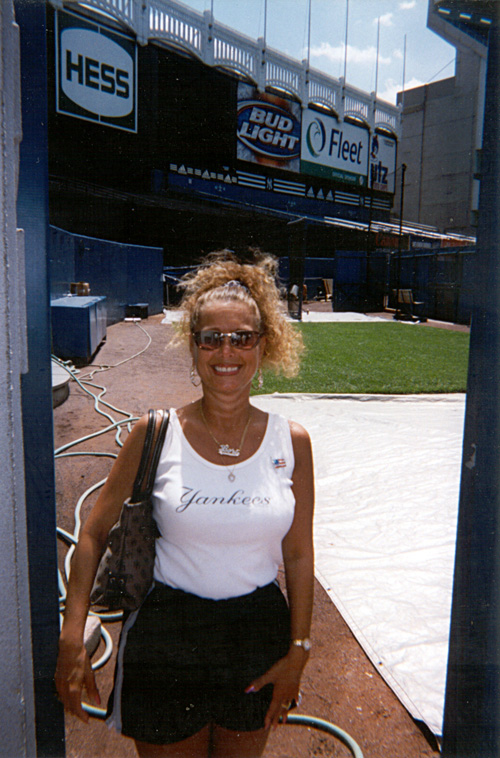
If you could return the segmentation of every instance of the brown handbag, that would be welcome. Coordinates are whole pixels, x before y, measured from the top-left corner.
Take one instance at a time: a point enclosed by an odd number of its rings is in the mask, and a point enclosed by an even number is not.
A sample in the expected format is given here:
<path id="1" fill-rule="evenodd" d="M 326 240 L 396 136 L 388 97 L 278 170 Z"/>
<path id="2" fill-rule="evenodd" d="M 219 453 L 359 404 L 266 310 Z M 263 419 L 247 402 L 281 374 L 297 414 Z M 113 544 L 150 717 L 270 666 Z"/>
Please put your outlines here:
<path id="1" fill-rule="evenodd" d="M 153 515 L 153 509 L 151 497 L 158 463 L 169 421 L 169 412 L 164 410 L 157 435 L 156 411 L 149 410 L 147 430 L 142 454 L 131 497 L 124 501 L 119 519 L 109 532 L 107 546 L 99 565 L 90 598 L 91 603 L 113 610 L 121 609 L 129 611 L 136 610 L 143 602 L 153 582 L 153 577 L 155 554 L 155 541 L 159 534 Z"/>

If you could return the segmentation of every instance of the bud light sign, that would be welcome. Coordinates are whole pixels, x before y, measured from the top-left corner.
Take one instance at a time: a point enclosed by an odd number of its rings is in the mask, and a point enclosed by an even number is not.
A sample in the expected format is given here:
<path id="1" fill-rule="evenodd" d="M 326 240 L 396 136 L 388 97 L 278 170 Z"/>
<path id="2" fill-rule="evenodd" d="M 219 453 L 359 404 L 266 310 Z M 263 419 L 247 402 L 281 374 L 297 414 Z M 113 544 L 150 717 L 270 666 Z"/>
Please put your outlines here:
<path id="1" fill-rule="evenodd" d="M 238 90 L 237 133 L 238 145 L 237 158 L 297 171 L 300 154 L 300 107 L 295 103 L 267 93 L 258 93 L 252 86 L 240 83 Z"/>
<path id="2" fill-rule="evenodd" d="M 77 15 L 58 11 L 56 23 L 56 112 L 133 132 L 137 132 L 137 56 L 136 45 L 133 39 Z"/>

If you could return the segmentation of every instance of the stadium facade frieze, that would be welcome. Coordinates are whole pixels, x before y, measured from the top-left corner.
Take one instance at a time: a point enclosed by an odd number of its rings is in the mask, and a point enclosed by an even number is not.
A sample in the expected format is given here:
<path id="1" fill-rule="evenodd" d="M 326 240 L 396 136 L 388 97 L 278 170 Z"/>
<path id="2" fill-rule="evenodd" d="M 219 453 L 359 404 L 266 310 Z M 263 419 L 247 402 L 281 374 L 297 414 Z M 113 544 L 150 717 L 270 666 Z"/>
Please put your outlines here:
<path id="1" fill-rule="evenodd" d="M 49 170 L 51 177 L 87 183 L 90 196 L 94 185 L 117 191 L 161 196 L 176 193 L 244 206 L 282 211 L 293 214 L 321 217 L 327 215 L 361 222 L 389 219 L 395 188 L 399 110 L 345 86 L 341 99 L 335 88 L 340 80 L 330 82 L 331 97 L 327 96 L 327 84 L 323 81 L 323 95 L 301 101 L 296 93 L 301 91 L 291 59 L 283 57 L 289 68 L 287 80 L 293 83 L 286 89 L 260 82 L 234 67 L 217 65 L 216 59 L 193 50 L 166 34 L 140 34 L 112 0 L 68 5 L 60 0 L 48 4 L 49 104 Z M 192 27 L 196 20 L 203 26 L 208 17 L 166 0 L 160 5 L 167 14 L 189 13 Z M 240 37 L 224 27 L 219 32 L 231 33 L 231 45 Z"/>
<path id="2" fill-rule="evenodd" d="M 217 200 L 243 205 L 247 202 L 250 190 L 253 204 L 259 208 L 268 208 L 301 216 L 331 216 L 354 221 L 368 222 L 370 218 L 387 216 L 391 208 L 391 200 L 387 197 L 374 197 L 340 189 L 333 189 L 328 182 L 322 182 L 309 177 L 305 180 L 295 181 L 291 178 L 281 178 L 256 171 L 224 168 L 220 171 L 212 171 L 183 164 L 178 165 L 174 163 L 169 166 L 166 183 L 162 172 L 154 177 L 155 188 L 163 192 L 167 189 L 183 193 L 195 193 L 208 199 Z"/>

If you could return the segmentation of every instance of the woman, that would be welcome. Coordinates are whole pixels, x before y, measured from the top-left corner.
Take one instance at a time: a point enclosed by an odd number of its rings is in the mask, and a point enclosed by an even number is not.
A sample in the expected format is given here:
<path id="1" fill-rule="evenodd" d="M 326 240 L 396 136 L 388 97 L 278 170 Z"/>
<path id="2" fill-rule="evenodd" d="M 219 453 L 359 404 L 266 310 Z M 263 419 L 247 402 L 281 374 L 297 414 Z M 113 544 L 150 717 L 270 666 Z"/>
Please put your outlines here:
<path id="1" fill-rule="evenodd" d="M 300 425 L 257 409 L 248 402 L 252 380 L 264 365 L 289 375 L 297 372 L 301 339 L 283 316 L 275 283 L 276 263 L 270 256 L 261 256 L 251 263 L 241 263 L 225 251 L 214 255 L 184 282 L 182 329 L 189 342 L 193 362 L 191 380 L 202 387 L 202 399 L 172 412 L 157 472 L 153 496 L 154 514 L 161 536 L 156 540 L 155 584 L 140 610 L 129 615 L 123 626 L 108 719 L 121 733 L 134 739 L 140 758 L 177 756 L 251 758 L 262 755 L 269 732 L 298 700 L 300 679 L 309 654 L 313 585 L 312 519 L 314 494 L 311 446 L 308 434 Z M 82 640 L 91 587 L 109 529 L 116 522 L 124 499 L 130 496 L 146 431 L 145 416 L 133 428 L 83 529 L 72 564 L 56 679 L 59 694 L 66 707 L 85 722 L 89 718 L 81 706 L 82 689 L 93 704 L 101 702 Z M 277 585 L 276 575 L 282 560 L 285 568 L 288 606 Z"/>

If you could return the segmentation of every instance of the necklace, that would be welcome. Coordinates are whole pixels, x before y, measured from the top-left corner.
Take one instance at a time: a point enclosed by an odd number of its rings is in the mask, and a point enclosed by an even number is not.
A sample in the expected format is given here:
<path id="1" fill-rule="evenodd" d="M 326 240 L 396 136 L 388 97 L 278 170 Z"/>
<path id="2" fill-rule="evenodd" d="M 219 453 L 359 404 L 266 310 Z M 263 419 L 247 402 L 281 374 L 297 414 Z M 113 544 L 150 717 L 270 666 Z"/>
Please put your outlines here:
<path id="1" fill-rule="evenodd" d="M 218 454 L 222 456 L 227 456 L 236 458 L 240 456 L 251 418 L 251 410 L 250 410 L 247 421 L 240 440 L 239 446 L 236 448 L 232 448 L 226 443 L 220 443 L 215 437 L 210 429 L 204 413 L 202 404 L 200 402 L 200 410 L 203 422 L 210 436 L 218 447 Z M 235 480 L 234 470 L 230 469 L 228 476 L 228 478 L 231 482 Z"/>

